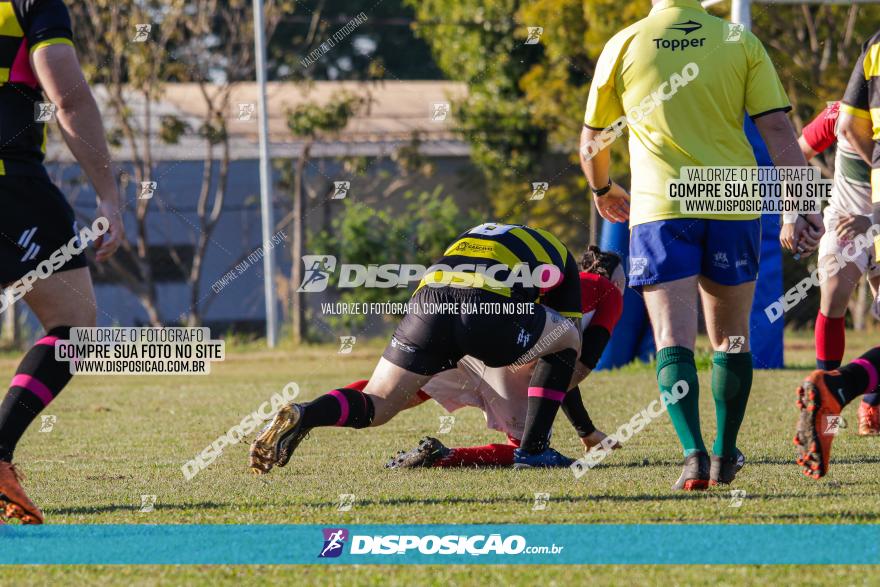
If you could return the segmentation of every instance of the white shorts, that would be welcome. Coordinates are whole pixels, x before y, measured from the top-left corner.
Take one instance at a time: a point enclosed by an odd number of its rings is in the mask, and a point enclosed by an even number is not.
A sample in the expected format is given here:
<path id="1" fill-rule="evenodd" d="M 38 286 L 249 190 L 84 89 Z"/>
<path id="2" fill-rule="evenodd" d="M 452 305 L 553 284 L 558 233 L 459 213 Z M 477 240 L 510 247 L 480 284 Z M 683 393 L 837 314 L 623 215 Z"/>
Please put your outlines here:
<path id="1" fill-rule="evenodd" d="M 837 237 L 836 230 L 840 213 L 830 206 L 824 210 L 825 233 L 821 238 L 818 251 L 819 261 L 825 257 L 836 255 L 845 260 L 844 249 L 846 249 L 847 254 L 851 255 L 855 252 L 848 247 L 852 241 L 841 240 Z M 880 276 L 880 267 L 874 259 L 874 252 L 873 245 L 860 251 L 851 262 L 857 266 L 862 274 L 868 273 L 868 277 Z"/>
<path id="2" fill-rule="evenodd" d="M 480 360 L 467 356 L 459 360 L 457 368 L 441 372 L 423 386 L 423 390 L 446 410 L 452 412 L 463 407 L 475 407 L 483 411 L 489 428 L 497 430 L 517 439 L 522 439 L 528 403 L 528 389 L 531 371 L 528 365 L 517 368 L 488 368 Z"/>

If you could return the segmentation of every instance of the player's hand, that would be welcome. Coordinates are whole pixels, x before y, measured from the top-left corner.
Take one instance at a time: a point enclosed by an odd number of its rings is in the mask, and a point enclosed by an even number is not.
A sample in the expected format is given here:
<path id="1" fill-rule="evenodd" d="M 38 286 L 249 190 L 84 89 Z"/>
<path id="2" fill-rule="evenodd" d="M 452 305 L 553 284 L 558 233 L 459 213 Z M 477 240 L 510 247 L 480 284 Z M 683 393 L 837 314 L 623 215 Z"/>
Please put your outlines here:
<path id="1" fill-rule="evenodd" d="M 629 209 L 630 195 L 619 184 L 612 182 L 611 190 L 601 197 L 592 196 L 600 216 L 607 221 L 615 223 L 628 221 L 629 217 Z"/>
<path id="2" fill-rule="evenodd" d="M 821 239 L 825 232 L 824 225 L 821 214 L 810 214 L 799 218 L 799 220 L 803 220 L 805 224 L 804 229 L 800 234 L 798 245 L 798 250 L 801 254 L 808 255 L 815 251 L 818 247 Z"/>
<path id="3" fill-rule="evenodd" d="M 116 251 L 125 239 L 125 230 L 120 209 L 117 204 L 105 201 L 99 204 L 98 209 L 98 215 L 106 218 L 109 222 L 109 228 L 106 233 L 100 236 L 96 241 L 96 261 L 103 262 L 109 259 Z"/>
<path id="4" fill-rule="evenodd" d="M 581 438 L 581 441 L 587 451 L 588 451 L 597 445 L 598 447 L 607 436 L 606 434 L 597 429 L 587 436 Z M 610 447 L 614 450 L 621 449 L 621 444 L 616 439 Z"/>
<path id="5" fill-rule="evenodd" d="M 786 250 L 795 252 L 797 240 L 796 235 L 796 224 L 794 223 L 783 224 L 780 233 L 779 240 L 782 247 Z"/>
<path id="6" fill-rule="evenodd" d="M 780 232 L 780 242 L 784 248 L 798 255 L 809 255 L 817 248 L 824 230 L 821 220 L 821 216 L 817 215 L 811 215 L 807 217 L 798 216 L 796 222 L 791 224 L 784 224 Z"/>
<path id="7" fill-rule="evenodd" d="M 839 218 L 836 228 L 836 232 L 839 239 L 844 240 L 853 240 L 857 235 L 866 233 L 871 226 L 871 220 L 868 216 L 856 215 L 844 215 Z"/>

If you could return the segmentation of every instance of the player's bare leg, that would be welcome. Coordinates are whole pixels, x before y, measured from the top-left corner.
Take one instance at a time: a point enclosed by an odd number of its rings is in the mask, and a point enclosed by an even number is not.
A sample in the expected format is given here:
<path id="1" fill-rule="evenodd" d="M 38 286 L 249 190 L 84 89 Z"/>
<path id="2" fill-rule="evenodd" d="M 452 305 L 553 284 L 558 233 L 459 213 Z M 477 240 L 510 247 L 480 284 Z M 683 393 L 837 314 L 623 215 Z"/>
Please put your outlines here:
<path id="1" fill-rule="evenodd" d="M 23 298 L 47 332 L 24 357 L 18 368 L 9 390 L 0 407 L 0 500 L 0 504 L 7 517 L 19 518 L 24 524 L 42 524 L 43 515 L 37 506 L 27 497 L 20 484 L 20 475 L 12 463 L 12 455 L 18 441 L 28 426 L 41 410 L 57 396 L 70 379 L 69 363 L 54 360 L 54 347 L 58 340 L 67 338 L 71 326 L 95 326 L 95 298 L 88 269 L 81 268 L 57 273 L 45 279 L 35 281 L 32 290 Z"/>
<path id="2" fill-rule="evenodd" d="M 411 372 L 395 365 L 383 357 L 379 362 L 364 390 L 347 388 L 336 389 L 307 404 L 292 403 L 282 407 L 251 445 L 249 463 L 251 470 L 256 474 L 267 474 L 273 466 L 284 467 L 299 444 L 314 426 L 344 426 L 354 428 L 383 425 L 395 415 L 409 406 L 420 389 L 432 377 Z"/>
<path id="3" fill-rule="evenodd" d="M 708 336 L 713 348 L 712 389 L 716 411 L 717 433 L 710 461 L 710 485 L 730 484 L 736 475 L 740 454 L 736 447 L 737 436 L 744 417 L 751 388 L 753 368 L 749 337 L 750 315 L 755 286 L 754 281 L 732 286 L 721 285 L 703 276 L 700 280 L 700 289 Z"/>

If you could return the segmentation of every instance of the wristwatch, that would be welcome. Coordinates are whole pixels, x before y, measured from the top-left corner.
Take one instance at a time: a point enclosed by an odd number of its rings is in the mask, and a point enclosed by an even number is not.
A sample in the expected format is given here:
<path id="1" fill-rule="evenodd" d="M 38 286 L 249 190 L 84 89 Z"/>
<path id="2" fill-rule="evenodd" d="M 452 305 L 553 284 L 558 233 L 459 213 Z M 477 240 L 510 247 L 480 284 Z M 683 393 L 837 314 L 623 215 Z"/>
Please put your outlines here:
<path id="1" fill-rule="evenodd" d="M 590 190 L 592 191 L 593 195 L 597 197 L 601 197 L 608 193 L 611 189 L 613 181 L 609 178 L 609 182 L 606 186 L 599 189 L 594 188 L 590 184 Z"/>

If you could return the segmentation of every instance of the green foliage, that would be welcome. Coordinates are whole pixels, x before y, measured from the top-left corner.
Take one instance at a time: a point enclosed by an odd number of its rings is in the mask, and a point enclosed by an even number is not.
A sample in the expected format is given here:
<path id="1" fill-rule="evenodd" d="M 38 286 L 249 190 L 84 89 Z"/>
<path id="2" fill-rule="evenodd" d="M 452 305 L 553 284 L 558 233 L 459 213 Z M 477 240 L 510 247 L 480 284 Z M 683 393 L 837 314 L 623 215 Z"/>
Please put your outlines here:
<path id="1" fill-rule="evenodd" d="M 366 99 L 347 92 L 342 92 L 325 105 L 309 102 L 299 105 L 288 112 L 287 126 L 295 136 L 309 139 L 313 139 L 324 133 L 335 133 L 343 130 L 352 117 L 367 103 Z"/>
<path id="2" fill-rule="evenodd" d="M 417 34 L 429 42 L 438 65 L 449 78 L 468 83 L 469 95 L 465 100 L 453 103 L 453 111 L 459 129 L 471 144 L 474 160 L 494 181 L 514 181 L 535 168 L 541 156 L 546 150 L 546 131 L 531 121 L 529 104 L 522 100 L 523 96 L 518 80 L 540 56 L 540 48 L 524 45 L 527 28 L 513 18 L 521 3 L 517 0 L 406 0 L 414 8 L 419 21 L 426 24 L 416 26 Z"/>
<path id="3" fill-rule="evenodd" d="M 589 210 L 585 184 L 576 165 L 577 141 L 592 67 L 601 45 L 588 53 L 584 39 L 588 29 L 586 12 L 594 10 L 578 0 L 552 0 L 529 2 L 514 0 L 430 0 L 423 2 L 409 0 L 422 24 L 415 31 L 429 42 L 439 66 L 450 78 L 468 83 L 468 96 L 452 104 L 457 127 L 471 147 L 473 161 L 484 172 L 489 188 L 489 196 L 496 218 L 506 221 L 528 223 L 553 229 L 573 247 L 585 243 L 588 226 Z M 548 181 L 551 187 L 544 201 L 529 201 L 533 181 Z M 602 17 L 610 29 L 620 23 L 621 14 L 629 12 L 611 4 Z M 525 45 L 530 26 L 541 26 L 544 30 L 538 44 Z"/>
<path id="4" fill-rule="evenodd" d="M 841 98 L 861 49 L 861 44 L 877 31 L 880 20 L 880 5 L 832 5 L 773 5 L 771 9 L 753 9 L 753 31 L 764 43 L 784 84 L 794 107 L 793 116 L 797 125 L 806 123 L 825 107 L 827 101 Z"/>
<path id="5" fill-rule="evenodd" d="M 168 144 L 177 144 L 182 136 L 190 131 L 190 125 L 178 117 L 173 115 L 163 115 L 160 120 L 160 124 L 159 137 L 162 142 Z"/>
<path id="6" fill-rule="evenodd" d="M 451 197 L 442 195 L 442 187 L 438 186 L 431 192 L 414 193 L 409 191 L 404 196 L 406 203 L 402 211 L 379 209 L 346 199 L 344 211 L 334 217 L 331 233 L 323 232 L 313 240 L 310 250 L 335 254 L 339 263 L 354 263 L 366 265 L 380 265 L 389 263 L 429 265 L 441 256 L 450 243 L 464 230 L 479 222 L 475 216 L 463 214 Z M 414 286 L 391 289 L 363 288 L 343 291 L 338 301 L 349 303 L 391 302 L 405 302 L 411 294 Z M 368 317 L 359 315 L 353 316 L 325 317 L 333 328 L 358 328 L 365 324 Z M 331 288 L 338 284 L 338 274 L 331 278 Z"/>

